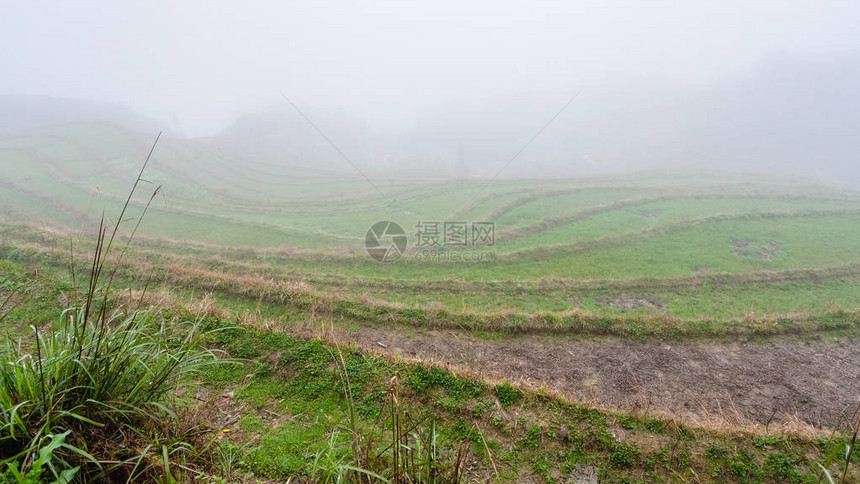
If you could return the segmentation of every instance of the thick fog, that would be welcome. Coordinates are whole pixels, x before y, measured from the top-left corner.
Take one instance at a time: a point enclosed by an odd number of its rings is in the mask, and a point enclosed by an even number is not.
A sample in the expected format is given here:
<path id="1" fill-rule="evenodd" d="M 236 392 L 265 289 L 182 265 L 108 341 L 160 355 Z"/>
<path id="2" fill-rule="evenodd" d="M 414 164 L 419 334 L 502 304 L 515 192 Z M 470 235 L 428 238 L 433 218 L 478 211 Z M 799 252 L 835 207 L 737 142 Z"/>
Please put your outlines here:
<path id="1" fill-rule="evenodd" d="M 0 19 L 0 135 L 46 125 L 82 121 L 112 122 L 139 131 L 164 129 L 171 137 L 204 137 L 242 157 L 278 163 L 352 169 L 282 96 L 286 96 L 360 168 L 372 173 L 419 169 L 454 175 L 493 176 L 557 114 L 555 119 L 504 172 L 504 176 L 571 176 L 653 169 L 702 169 L 786 173 L 860 184 L 860 29 L 860 2 L 620 2 L 614 1 L 530 2 L 166 2 L 15 2 L 4 5 Z"/>

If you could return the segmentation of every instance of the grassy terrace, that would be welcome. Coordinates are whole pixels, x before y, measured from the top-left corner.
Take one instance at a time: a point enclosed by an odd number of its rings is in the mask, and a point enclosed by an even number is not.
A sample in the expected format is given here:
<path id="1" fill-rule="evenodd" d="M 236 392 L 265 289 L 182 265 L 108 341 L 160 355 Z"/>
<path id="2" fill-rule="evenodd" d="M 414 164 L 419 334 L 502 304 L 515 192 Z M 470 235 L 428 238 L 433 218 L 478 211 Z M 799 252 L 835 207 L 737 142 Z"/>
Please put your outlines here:
<path id="1" fill-rule="evenodd" d="M 570 401 L 550 390 L 510 382 L 480 379 L 478 375 L 402 359 L 393 359 L 334 343 L 323 328 L 319 339 L 303 339 L 274 329 L 235 323 L 227 306 L 209 305 L 204 309 L 183 303 L 156 308 L 167 323 L 193 320 L 206 327 L 206 345 L 222 353 L 225 363 L 207 367 L 194 379 L 200 387 L 193 403 L 204 418 L 194 424 L 208 430 L 204 437 L 196 436 L 194 452 L 176 453 L 177 463 L 204 480 L 217 483 L 221 479 L 254 482 L 259 479 L 283 479 L 300 474 L 320 481 L 344 470 L 344 465 L 361 463 L 372 469 L 392 471 L 391 442 L 399 441 L 410 460 L 404 473 L 418 470 L 425 455 L 420 447 L 436 440 L 434 450 L 441 477 L 453 473 L 456 462 L 462 478 L 499 481 L 528 480 L 556 481 L 574 476 L 595 477 L 612 482 L 642 482 L 694 480 L 701 482 L 816 482 L 818 462 L 830 464 L 835 473 L 846 437 L 808 430 L 782 435 L 768 434 L 764 428 L 701 427 L 641 414 L 609 411 Z M 11 334 L 33 338 L 14 321 L 44 321 L 48 324 L 60 308 L 59 298 L 72 287 L 67 274 L 55 269 L 35 273 L 24 264 L 4 262 L 1 284 L 5 291 L 20 288 L 27 302 L 7 312 Z M 361 435 L 360 444 L 353 444 L 354 433 Z"/>
<path id="2" fill-rule="evenodd" d="M 16 382 L 26 373 L 33 385 L 7 385 L 0 439 L 3 478 L 13 479 L 12 463 L 32 472 L 43 447 L 62 460 L 33 479 L 60 478 L 60 462 L 77 477 L 144 478 L 161 482 L 267 482 L 293 480 L 435 481 L 558 482 L 594 478 L 612 482 L 820 482 L 821 466 L 842 477 L 846 444 L 856 428 L 844 400 L 857 386 L 850 371 L 860 319 L 860 192 L 805 181 L 730 174 L 660 173 L 564 180 L 498 180 L 483 191 L 484 181 L 403 174 L 375 181 L 382 194 L 349 173 L 236 159 L 211 140 L 164 140 L 130 206 L 97 288 L 86 286 L 93 267 L 88 255 L 103 249 L 94 233 L 103 212 L 116 217 L 125 200 L 129 176 L 151 141 L 106 125 L 68 125 L 0 138 L 0 301 L 7 346 L 4 382 Z M 777 348 L 817 373 L 799 381 L 783 378 L 791 369 L 768 369 L 773 360 L 742 360 L 745 366 L 770 372 L 719 375 L 720 381 L 743 385 L 731 398 L 760 393 L 765 406 L 778 404 L 786 387 L 807 414 L 845 414 L 845 420 L 813 424 L 776 405 L 771 420 L 691 419 L 658 406 L 640 406 L 562 394 L 567 383 L 592 380 L 599 371 L 623 373 L 620 386 L 653 386 L 637 367 L 575 367 L 544 385 L 519 377 L 544 373 L 556 363 L 507 374 L 447 362 L 421 346 L 430 335 L 515 351 L 541 340 L 563 346 L 583 341 L 604 348 L 657 348 L 668 359 L 674 346 L 703 348 L 728 360 L 739 358 L 745 344 Z M 51 418 L 41 361 L 51 361 L 60 376 L 79 364 L 51 337 L 67 335 L 82 348 L 94 343 L 90 365 L 112 367 L 99 342 L 124 326 L 134 328 L 136 350 L 162 364 L 181 353 L 202 361 L 179 377 L 154 380 L 172 384 L 149 408 L 143 402 L 131 412 L 101 410 L 85 404 L 73 409 L 83 417 L 70 424 L 68 413 Z M 482 261 L 416 260 L 415 229 L 417 222 L 495 222 L 495 244 L 446 251 L 447 256 L 479 251 L 492 256 Z M 365 232 L 378 220 L 396 220 L 406 231 L 410 247 L 395 264 L 379 264 L 364 253 Z M 89 327 L 78 296 L 91 290 L 103 324 Z M 407 357 L 382 344 L 386 337 L 415 340 L 416 357 Z M 156 186 L 162 186 L 126 253 L 124 241 Z M 138 398 L 147 370 L 131 365 L 136 373 L 119 398 Z M 834 402 L 803 402 L 804 395 L 826 390 Z M 188 346 L 174 346 L 184 328 L 194 328 Z M 670 361 L 650 375 L 686 371 Z M 66 447 L 40 429 L 65 430 Z M 163 410 L 158 426 L 139 417 Z M 43 342 L 55 344 L 49 359 L 40 358 Z M 858 479 L 852 455 L 846 483 Z M 690 367 L 721 363 L 688 360 Z"/>
<path id="3" fill-rule="evenodd" d="M 127 264 L 123 273 L 127 280 L 143 284 L 147 281 L 170 288 L 194 289 L 200 293 L 217 292 L 224 296 L 245 297 L 304 310 L 337 311 L 350 313 L 372 322 L 374 315 L 383 311 L 416 315 L 396 319 L 407 325 L 424 324 L 481 329 L 580 328 L 580 320 L 631 321 L 649 326 L 648 335 L 670 334 L 681 326 L 700 325 L 703 320 L 722 326 L 743 326 L 745 321 L 812 321 L 821 316 L 837 314 L 844 324 L 841 329 L 853 328 L 856 314 L 858 263 L 807 270 L 764 271 L 745 274 L 717 273 L 691 277 L 602 280 L 552 279 L 484 281 L 449 280 L 411 280 L 314 275 L 257 265 L 226 263 L 223 258 L 177 256 L 144 251 L 140 255 L 130 254 L 135 262 Z M 38 246 L 32 242 L 33 234 L 16 229 L 6 232 L 7 244 L 12 237 L 21 245 L 0 249 L 5 259 L 68 268 L 69 257 L 61 239 L 40 236 Z"/>

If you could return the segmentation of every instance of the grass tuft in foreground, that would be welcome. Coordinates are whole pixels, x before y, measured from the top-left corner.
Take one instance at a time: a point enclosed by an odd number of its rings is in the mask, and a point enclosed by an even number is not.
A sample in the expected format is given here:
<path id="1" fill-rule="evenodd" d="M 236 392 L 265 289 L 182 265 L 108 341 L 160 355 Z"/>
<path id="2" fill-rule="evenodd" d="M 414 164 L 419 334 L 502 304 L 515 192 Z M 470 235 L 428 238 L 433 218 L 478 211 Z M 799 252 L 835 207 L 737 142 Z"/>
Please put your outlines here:
<path id="1" fill-rule="evenodd" d="M 175 403 L 190 375 L 214 360 L 212 352 L 200 345 L 202 333 L 197 323 L 167 324 L 158 312 L 132 311 L 112 303 L 111 292 L 114 273 L 105 273 L 106 262 L 129 204 L 146 166 L 145 162 L 111 233 L 102 217 L 91 263 L 87 288 L 78 304 L 78 294 L 72 294 L 73 302 L 49 328 L 30 323 L 31 335 L 7 339 L 5 350 L 0 353 L 0 481 L 21 483 L 52 482 L 62 483 L 94 480 L 130 482 L 143 478 L 163 482 L 175 482 L 172 464 L 194 449 L 188 443 L 187 429 L 176 423 Z M 76 287 L 73 262 L 72 287 Z"/>
<path id="2" fill-rule="evenodd" d="M 157 456 L 178 437 L 163 433 L 174 414 L 171 409 L 173 398 L 190 374 L 212 361 L 211 353 L 199 345 L 199 328 L 193 323 L 167 329 L 157 313 L 135 312 L 128 315 L 117 312 L 98 324 L 85 324 L 81 307 L 66 310 L 48 333 L 33 326 L 34 339 L 8 342 L 0 361 L 0 454 L 7 468 L 6 473 L 25 483 L 44 476 L 66 482 L 73 476 L 121 475 L 127 478 L 164 468 Z"/>

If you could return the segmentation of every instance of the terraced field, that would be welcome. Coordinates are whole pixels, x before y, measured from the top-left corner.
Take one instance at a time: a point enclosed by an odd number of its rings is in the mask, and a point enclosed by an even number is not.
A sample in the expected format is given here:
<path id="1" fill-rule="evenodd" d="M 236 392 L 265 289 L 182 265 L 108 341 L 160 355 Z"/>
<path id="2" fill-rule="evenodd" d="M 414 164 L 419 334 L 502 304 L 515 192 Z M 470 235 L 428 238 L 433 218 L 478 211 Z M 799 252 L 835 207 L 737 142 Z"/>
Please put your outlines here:
<path id="1" fill-rule="evenodd" d="M 599 409 L 678 421 L 711 432 L 819 436 L 850 414 L 860 392 L 860 354 L 856 341 L 860 311 L 860 192 L 805 180 L 722 173 L 650 173 L 582 179 L 476 180 L 425 173 L 375 174 L 370 182 L 352 172 L 243 158 L 215 140 L 161 140 L 132 205 L 133 219 L 152 203 L 117 276 L 132 291 L 146 287 L 154 305 L 188 308 L 205 299 L 209 312 L 263 332 L 285 332 L 304 339 L 323 332 L 331 340 L 356 343 L 356 351 L 435 362 L 495 382 L 509 380 Z M 59 275 L 69 268 L 69 234 L 77 253 L 87 252 L 102 212 L 116 214 L 152 140 L 107 126 L 71 125 L 0 138 L 0 257 L 17 270 L 35 266 Z M 378 221 L 394 221 L 405 230 L 407 248 L 395 262 L 379 263 L 365 252 L 367 230 Z M 503 465 L 508 477 L 541 481 L 570 475 L 571 470 L 554 461 L 545 472 L 537 472 L 537 453 Z M 242 431 L 258 444 L 292 423 L 248 424 Z M 239 395 L 257 388 L 240 377 L 218 381 Z M 465 245 L 454 232 L 445 240 L 445 222 L 464 223 Z M 473 236 L 479 223 L 493 223 L 493 240 Z M 650 480 L 648 472 L 645 459 L 636 461 L 637 477 Z M 437 244 L 428 244 L 428 225 L 439 223 Z M 742 479 L 726 470 L 714 473 L 713 480 Z M 271 403 L 269 397 L 247 397 L 262 409 Z M 281 475 L 262 464 L 251 468 L 262 475 Z M 598 456 L 587 465 L 604 466 Z"/>

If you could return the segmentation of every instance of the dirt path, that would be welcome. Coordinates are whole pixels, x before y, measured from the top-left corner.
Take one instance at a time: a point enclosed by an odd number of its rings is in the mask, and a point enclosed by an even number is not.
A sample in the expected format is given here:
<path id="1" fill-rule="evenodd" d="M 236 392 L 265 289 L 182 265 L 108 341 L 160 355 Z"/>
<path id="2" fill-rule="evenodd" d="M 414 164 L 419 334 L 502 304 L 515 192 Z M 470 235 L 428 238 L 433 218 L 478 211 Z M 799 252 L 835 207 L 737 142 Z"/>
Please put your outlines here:
<path id="1" fill-rule="evenodd" d="M 860 341 L 851 340 L 838 343 L 778 341 L 763 344 L 741 343 L 683 343 L 575 340 L 540 337 L 517 337 L 501 341 L 490 341 L 452 332 L 425 332 L 410 336 L 401 331 L 365 329 L 342 335 L 345 339 L 379 351 L 428 359 L 514 380 L 521 378 L 532 383 L 544 384 L 567 395 L 605 407 L 676 415 L 697 420 L 709 415 L 764 424 L 781 421 L 788 413 L 818 427 L 834 426 L 842 413 L 852 413 L 860 397 Z"/>

